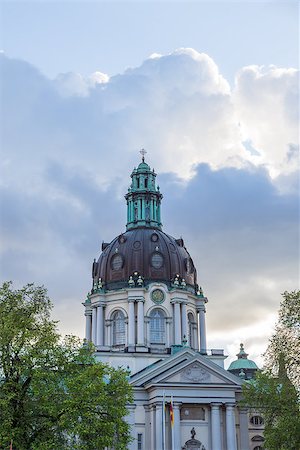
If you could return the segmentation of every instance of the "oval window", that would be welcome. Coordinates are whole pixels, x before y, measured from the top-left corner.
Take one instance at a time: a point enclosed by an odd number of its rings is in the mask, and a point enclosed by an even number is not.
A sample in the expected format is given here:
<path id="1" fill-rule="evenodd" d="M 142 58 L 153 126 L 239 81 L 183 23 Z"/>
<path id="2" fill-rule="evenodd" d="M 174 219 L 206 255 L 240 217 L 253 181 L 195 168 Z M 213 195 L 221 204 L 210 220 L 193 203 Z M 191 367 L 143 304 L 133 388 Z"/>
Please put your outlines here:
<path id="1" fill-rule="evenodd" d="M 151 263 L 152 267 L 156 269 L 160 269 L 163 265 L 163 258 L 162 254 L 157 252 L 158 253 L 154 253 L 151 258 Z"/>

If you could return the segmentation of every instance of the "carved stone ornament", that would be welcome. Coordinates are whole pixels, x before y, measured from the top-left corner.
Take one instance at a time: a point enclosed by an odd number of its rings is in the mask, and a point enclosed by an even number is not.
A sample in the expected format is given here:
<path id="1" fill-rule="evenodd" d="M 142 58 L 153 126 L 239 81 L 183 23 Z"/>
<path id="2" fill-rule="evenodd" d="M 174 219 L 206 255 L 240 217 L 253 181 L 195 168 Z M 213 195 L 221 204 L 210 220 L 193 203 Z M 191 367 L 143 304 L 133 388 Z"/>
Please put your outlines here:
<path id="1" fill-rule="evenodd" d="M 196 363 L 194 363 L 183 371 L 181 375 L 182 380 L 186 379 L 193 382 L 204 382 L 209 381 L 211 377 L 209 373 Z"/>

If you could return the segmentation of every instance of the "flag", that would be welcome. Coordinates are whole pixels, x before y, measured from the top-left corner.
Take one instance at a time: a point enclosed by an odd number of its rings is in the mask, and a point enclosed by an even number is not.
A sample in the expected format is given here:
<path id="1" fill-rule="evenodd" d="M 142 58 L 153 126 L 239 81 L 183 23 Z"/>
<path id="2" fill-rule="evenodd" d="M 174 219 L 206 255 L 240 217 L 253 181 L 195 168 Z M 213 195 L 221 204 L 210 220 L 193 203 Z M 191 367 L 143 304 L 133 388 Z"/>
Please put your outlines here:
<path id="1" fill-rule="evenodd" d="M 171 427 L 175 426 L 174 425 L 174 418 L 173 403 L 173 397 L 171 397 L 170 408 L 170 419 Z"/>

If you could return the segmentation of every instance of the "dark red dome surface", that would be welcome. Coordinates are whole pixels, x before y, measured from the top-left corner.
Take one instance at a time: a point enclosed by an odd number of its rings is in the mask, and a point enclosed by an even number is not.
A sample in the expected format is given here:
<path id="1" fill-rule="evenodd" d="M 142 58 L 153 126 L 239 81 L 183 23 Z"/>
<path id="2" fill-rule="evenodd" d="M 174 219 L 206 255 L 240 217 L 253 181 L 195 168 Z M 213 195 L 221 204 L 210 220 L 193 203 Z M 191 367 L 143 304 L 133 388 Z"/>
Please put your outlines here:
<path id="1" fill-rule="evenodd" d="M 193 292 L 197 289 L 197 277 L 195 267 L 182 239 L 176 239 L 156 228 L 142 227 L 129 230 L 112 240 L 110 244 L 103 243 L 102 248 L 102 252 L 97 262 L 95 261 L 93 265 L 93 282 L 97 284 L 100 277 L 102 279 L 103 287 L 107 290 L 120 289 L 128 286 L 129 277 L 135 275 L 141 275 L 146 285 L 154 281 L 160 281 L 166 283 L 169 287 L 176 276 L 179 275 L 179 279 L 184 279 L 187 285 L 187 288 Z"/>

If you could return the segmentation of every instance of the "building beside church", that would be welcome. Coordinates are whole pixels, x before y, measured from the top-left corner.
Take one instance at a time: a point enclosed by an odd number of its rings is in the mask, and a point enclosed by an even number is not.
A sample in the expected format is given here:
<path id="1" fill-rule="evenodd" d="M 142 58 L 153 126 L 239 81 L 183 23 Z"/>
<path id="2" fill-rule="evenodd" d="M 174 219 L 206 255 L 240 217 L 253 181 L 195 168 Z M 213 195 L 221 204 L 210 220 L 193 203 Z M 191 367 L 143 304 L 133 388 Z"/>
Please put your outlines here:
<path id="1" fill-rule="evenodd" d="M 125 197 L 127 202 L 127 220 L 126 231 L 117 236 L 109 243 L 102 243 L 102 252 L 98 260 L 92 264 L 93 287 L 84 304 L 86 320 L 86 338 L 95 344 L 97 358 L 115 367 L 122 366 L 128 368 L 134 392 L 134 403 L 128 407 L 133 440 L 129 450 L 251 450 L 260 448 L 249 440 L 249 417 L 246 409 L 238 407 L 244 376 L 238 376 L 242 367 L 228 371 L 224 369 L 224 352 L 220 349 L 207 350 L 205 320 L 207 299 L 197 281 L 197 271 L 182 238 L 176 239 L 162 231 L 161 212 L 162 194 L 156 184 L 156 175 L 142 157 L 142 162 L 131 173 L 132 182 Z"/>

